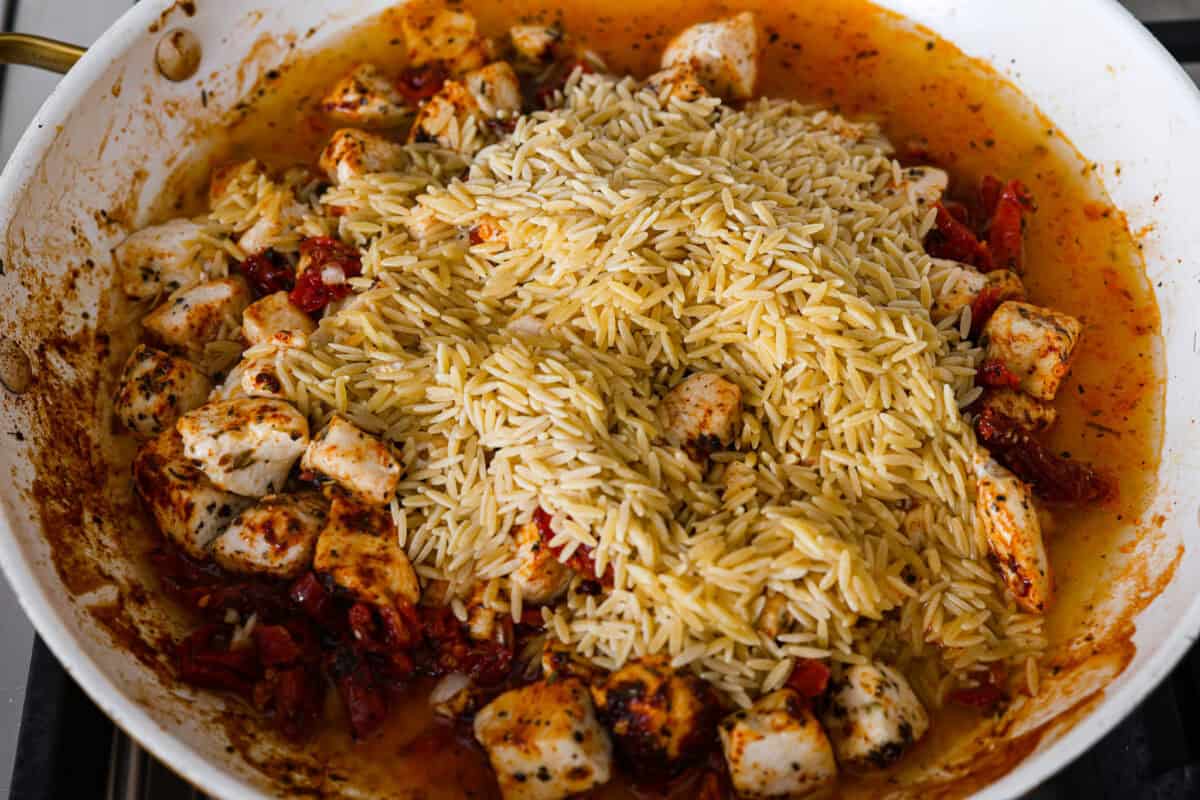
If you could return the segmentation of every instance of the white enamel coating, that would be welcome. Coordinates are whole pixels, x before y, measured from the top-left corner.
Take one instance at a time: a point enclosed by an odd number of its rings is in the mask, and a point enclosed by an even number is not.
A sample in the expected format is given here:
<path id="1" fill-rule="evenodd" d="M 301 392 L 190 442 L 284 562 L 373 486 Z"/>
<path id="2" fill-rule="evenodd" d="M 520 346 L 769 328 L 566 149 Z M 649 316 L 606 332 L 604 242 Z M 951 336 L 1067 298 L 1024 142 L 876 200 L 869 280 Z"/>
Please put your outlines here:
<path id="1" fill-rule="evenodd" d="M 1198 524 L 1200 436 L 1196 420 L 1200 382 L 1196 311 L 1200 306 L 1200 227 L 1193 222 L 1200 200 L 1200 97 L 1186 75 L 1129 14 L 1109 0 L 1008 0 L 884 0 L 888 6 L 929 27 L 1010 76 L 1099 169 L 1107 188 L 1134 228 L 1155 226 L 1144 240 L 1149 273 L 1162 310 L 1169 372 L 1166 432 L 1158 498 L 1152 512 L 1165 514 L 1165 542 L 1192 544 Z M 148 171 L 140 197 L 153 199 L 172 167 L 171 146 L 196 119 L 216 120 L 248 85 L 235 79 L 234 69 L 262 34 L 321 30 L 303 46 L 315 46 L 358 20 L 391 4 L 385 0 L 255 0 L 200 0 L 194 19 L 172 11 L 166 25 L 186 24 L 205 44 L 202 74 L 214 90 L 210 109 L 198 110 L 195 84 L 166 85 L 154 75 L 151 27 L 172 4 L 169 0 L 143 0 L 114 25 L 58 87 L 27 132 L 0 179 L 0 230 L 21 234 L 101 202 L 114 184 L 127 185 L 140 167 Z M 23 448 L 6 440 L 0 452 L 0 468 L 15 478 L 0 488 L 5 523 L 0 526 L 0 563 L 35 626 L 67 669 L 106 713 L 152 752 L 210 794 L 230 798 L 269 797 L 251 768 L 222 754 L 224 742 L 213 730 L 194 724 L 173 691 L 151 682 L 128 654 L 108 647 L 93 623 L 67 600 L 35 521 L 21 502 L 18 488 L 29 476 Z M 978 795 L 985 798 L 1018 797 L 1091 745 L 1130 711 L 1168 672 L 1200 632 L 1200 548 L 1187 547 L 1173 582 L 1137 620 L 1137 656 L 1088 717 Z M 147 88 L 162 100 L 186 104 L 186 114 L 146 114 L 140 100 Z M 94 305 L 102 288 L 100 276 L 83 286 L 79 302 Z M 16 287 L 0 316 L 18 319 L 23 290 Z M 281 61 L 284 48 L 257 50 L 258 65 Z M 53 214 L 38 206 L 38 199 L 49 197 L 47 186 L 59 187 Z M 101 248 L 113 237 L 84 226 Z M 105 149 L 96 150 L 97 137 L 114 132 Z M 84 323 L 73 317 L 63 323 L 67 329 Z M 0 413 L 15 403 L 0 398 Z"/>

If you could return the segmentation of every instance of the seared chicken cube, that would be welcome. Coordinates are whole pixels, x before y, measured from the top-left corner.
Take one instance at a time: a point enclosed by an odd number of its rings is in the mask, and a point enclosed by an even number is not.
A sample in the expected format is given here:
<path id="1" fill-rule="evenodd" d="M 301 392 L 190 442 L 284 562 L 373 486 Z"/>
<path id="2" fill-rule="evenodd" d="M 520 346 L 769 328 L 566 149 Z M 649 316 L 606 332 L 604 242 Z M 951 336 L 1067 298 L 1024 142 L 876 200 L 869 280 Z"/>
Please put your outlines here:
<path id="1" fill-rule="evenodd" d="M 507 62 L 499 61 L 464 74 L 463 80 L 483 115 L 492 118 L 519 113 L 522 105 L 522 95 L 519 81 L 511 66 Z"/>
<path id="2" fill-rule="evenodd" d="M 276 352 L 247 357 L 239 364 L 239 385 L 241 396 L 249 397 L 272 398 L 283 400 L 288 399 L 276 362 Z"/>
<path id="3" fill-rule="evenodd" d="M 931 208 L 940 201 L 948 188 L 949 182 L 948 173 L 941 169 L 929 166 L 913 166 L 902 169 L 899 184 L 890 186 L 883 204 L 893 208 L 899 204 L 911 204 L 921 211 Z"/>
<path id="4" fill-rule="evenodd" d="M 360 64 L 334 86 L 322 102 L 322 109 L 330 116 L 342 123 L 367 127 L 393 127 L 402 124 L 411 112 L 404 95 L 399 92 L 394 83 L 373 64 Z"/>
<path id="5" fill-rule="evenodd" d="M 720 714 L 720 707 L 713 691 L 706 682 L 689 672 L 672 669 L 666 657 L 652 656 L 628 663 L 591 688 L 598 715 L 612 732 L 618 749 L 635 767 L 652 769 L 665 767 L 672 769 L 703 753 L 706 742 Z"/>
<path id="6" fill-rule="evenodd" d="M 250 304 L 244 311 L 242 317 L 242 330 L 244 339 L 251 345 L 257 345 L 273 339 L 276 334 L 282 332 L 297 332 L 307 336 L 316 330 L 316 325 L 312 318 L 292 303 L 287 291 L 281 291 L 262 298 Z"/>
<path id="7" fill-rule="evenodd" d="M 965 307 L 974 304 L 977 299 L 986 294 L 995 304 L 1010 300 L 1024 299 L 1025 291 L 1019 276 L 1008 270 L 999 270 L 983 273 L 968 265 L 944 259 L 934 259 L 934 269 L 931 275 L 931 282 L 934 286 L 935 296 L 930 310 L 932 319 L 937 322 L 956 314 Z"/>
<path id="8" fill-rule="evenodd" d="M 481 109 L 475 97 L 463 82 L 447 81 L 440 90 L 421 107 L 408 137 L 408 142 L 434 142 L 447 149 L 461 151 L 467 147 L 466 130 L 472 121 L 480 118 Z"/>
<path id="9" fill-rule="evenodd" d="M 543 540 L 537 522 L 530 522 L 517 528 L 514 533 L 516 542 L 519 566 L 509 577 L 513 585 L 519 588 L 524 602 L 533 605 L 549 603 L 556 599 L 567 589 L 572 577 L 571 570 L 560 562 Z"/>
<path id="10" fill-rule="evenodd" d="M 554 682 L 542 681 L 501 695 L 479 712 L 474 723 L 475 737 L 486 751 L 495 772 L 503 800 L 559 800 L 585 792 L 608 781 L 611 775 L 611 743 L 598 722 L 587 690 L 579 680 L 568 679 Z"/>
<path id="11" fill-rule="evenodd" d="M 1035 398 L 1052 401 L 1070 368 L 1073 353 L 1082 331 L 1082 325 L 1077 319 L 1062 313 L 1021 302 L 1010 301 L 1002 304 L 994 313 L 984 329 L 987 345 L 987 358 L 1001 360 L 1020 380 L 1020 388 Z"/>
<path id="12" fill-rule="evenodd" d="M 408 158 L 403 146 L 378 135 L 354 129 L 343 129 L 335 132 L 320 157 L 319 164 L 322 170 L 334 184 L 341 185 L 355 178 L 371 173 L 396 171 L 408 164 Z"/>
<path id="13" fill-rule="evenodd" d="M 217 487 L 185 456 L 180 435 L 172 427 L 145 444 L 138 453 L 133 464 L 134 483 L 139 494 L 151 512 L 160 532 L 195 559 L 207 559 L 209 545 L 251 501 Z"/>
<path id="14" fill-rule="evenodd" d="M 478 33 L 476 19 L 469 14 L 442 8 L 417 6 L 414 2 L 402 21 L 402 26 L 409 64 L 414 67 L 432 63 L 442 63 L 453 73 L 458 74 L 480 67 L 491 59 L 493 49 L 490 41 Z"/>
<path id="15" fill-rule="evenodd" d="M 259 497 L 282 490 L 291 469 L 309 444 L 309 431 L 307 419 L 289 404 L 280 400 L 261 398 L 238 398 L 206 405 L 189 413 L 178 421 L 177 428 L 183 439 L 186 455 L 197 462 L 209 479 L 220 488 L 248 497 Z"/>
<path id="16" fill-rule="evenodd" d="M 758 41 L 755 17 L 750 11 L 716 21 L 698 24 L 684 30 L 669 43 L 662 56 L 661 67 L 665 69 L 681 64 L 689 65 L 710 92 L 726 99 L 745 99 L 753 96 L 757 75 Z"/>
<path id="17" fill-rule="evenodd" d="M 1057 411 L 1052 405 L 1023 393 L 1006 388 L 993 388 L 985 391 L 979 402 L 980 411 L 990 411 L 1013 420 L 1020 428 L 1033 432 L 1044 431 L 1053 425 L 1057 417 Z"/>
<path id="18" fill-rule="evenodd" d="M 982 527 L 1005 583 L 1018 605 L 1030 612 L 1041 613 L 1047 609 L 1052 597 L 1053 581 L 1041 531 L 1041 527 L 1031 488 L 1007 469 L 984 454 L 977 452 L 974 465 L 977 482 L 976 508 L 978 523 Z"/>
<path id="19" fill-rule="evenodd" d="M 140 344 L 127 361 L 121 379 L 121 387 L 115 402 L 115 413 L 124 426 L 133 433 L 151 437 L 173 427 L 179 416 L 203 404 L 212 388 L 209 379 L 189 361 Z"/>
<path id="20" fill-rule="evenodd" d="M 203 231 L 202 226 L 188 219 L 177 219 L 163 224 L 145 228 L 131 235 L 113 250 L 122 289 L 130 298 L 144 300 L 193 286 L 204 279 L 203 266 L 196 257 L 199 246 L 198 240 Z"/>
<path id="21" fill-rule="evenodd" d="M 719 725 L 719 735 L 734 789 L 740 798 L 801 798 L 811 794 L 832 782 L 837 776 L 837 765 L 829 738 L 807 703 L 792 689 L 781 689 L 762 697 L 749 708 L 730 715 Z"/>
<path id="22" fill-rule="evenodd" d="M 679 63 L 655 73 L 646 79 L 645 86 L 658 95 L 662 95 L 665 91 L 668 98 L 677 98 L 683 101 L 688 102 L 708 96 L 708 92 L 690 64 L 686 63 Z"/>
<path id="23" fill-rule="evenodd" d="M 832 687 L 827 708 L 822 715 L 822 721 L 833 743 L 838 763 L 845 768 L 883 768 L 897 760 L 909 746 L 925 734 L 929 726 L 928 715 L 906 679 L 897 671 L 883 664 L 849 666 Z"/>
<path id="24" fill-rule="evenodd" d="M 268 495 L 252 506 L 242 511 L 212 545 L 212 554 L 215 561 L 225 569 L 235 573 L 264 575 L 284 579 L 295 578 L 309 570 L 312 565 L 316 542 L 324 526 L 328 504 L 319 492 L 308 491 L 292 495 Z"/>
<path id="25" fill-rule="evenodd" d="M 509 28 L 509 37 L 515 51 L 520 58 L 537 63 L 549 63 L 555 60 L 556 50 L 564 39 L 564 30 L 556 24 L 551 26 L 535 25 L 517 25 Z"/>
<path id="26" fill-rule="evenodd" d="M 414 605 L 420 600 L 420 585 L 409 559 L 399 544 L 396 528 L 389 510 L 382 506 L 364 504 L 356 498 L 336 490 L 330 493 L 331 502 L 328 520 L 318 539 L 314 567 L 317 572 L 328 574 L 336 584 L 362 601 L 380 606 L 393 605 L 400 599 Z"/>
<path id="27" fill-rule="evenodd" d="M 471 595 L 466 604 L 466 611 L 467 615 L 466 626 L 468 634 L 472 640 L 479 642 L 490 641 L 500 641 L 505 638 L 506 632 L 503 625 L 497 625 L 502 612 L 486 602 L 485 594 L 486 584 L 480 583 L 474 587 Z"/>
<path id="28" fill-rule="evenodd" d="M 343 417 L 335 415 L 314 438 L 304 454 L 301 464 L 303 469 L 324 474 L 368 503 L 385 504 L 393 498 L 402 472 L 401 466 L 387 445 L 377 438 L 368 434 Z"/>
<path id="29" fill-rule="evenodd" d="M 734 442 L 741 419 L 742 401 L 740 387 L 719 375 L 708 373 L 695 373 L 679 383 L 666 394 L 661 403 L 660 412 L 668 441 L 685 449 L 693 459 L 701 460 L 710 453 L 726 447 Z"/>
<path id="30" fill-rule="evenodd" d="M 603 679 L 604 673 L 600 668 L 578 656 L 575 648 L 553 639 L 547 639 L 544 645 L 541 659 L 542 677 L 547 680 L 560 680 L 568 678 L 578 678 L 589 686 Z"/>
<path id="31" fill-rule="evenodd" d="M 155 341 L 181 350 L 198 351 L 207 343 L 219 340 L 235 339 L 240 326 L 243 312 L 251 300 L 250 290 L 241 277 L 230 277 L 205 282 L 173 293 L 162 303 L 142 320 L 144 330 Z"/>

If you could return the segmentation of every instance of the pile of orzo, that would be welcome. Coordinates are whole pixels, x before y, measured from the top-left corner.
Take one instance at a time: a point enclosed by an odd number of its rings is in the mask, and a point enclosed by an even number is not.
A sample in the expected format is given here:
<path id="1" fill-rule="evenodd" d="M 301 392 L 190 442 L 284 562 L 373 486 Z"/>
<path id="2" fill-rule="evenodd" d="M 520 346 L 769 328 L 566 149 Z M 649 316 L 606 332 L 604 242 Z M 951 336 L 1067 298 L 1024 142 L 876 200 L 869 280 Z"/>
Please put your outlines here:
<path id="1" fill-rule="evenodd" d="M 363 248 L 363 276 L 350 279 L 357 293 L 328 311 L 307 347 L 276 352 L 286 395 L 315 421 L 335 412 L 401 446 L 406 470 L 391 508 L 403 545 L 424 582 L 445 581 L 454 612 L 464 619 L 469 596 L 521 619 L 526 608 L 508 576 L 517 566 L 513 529 L 544 508 L 563 558 L 589 551 L 599 575 L 612 580 L 602 593 L 570 591 L 557 606 L 542 608 L 547 631 L 602 667 L 613 668 L 638 655 L 664 652 L 743 703 L 784 683 L 797 659 L 819 658 L 848 663 L 882 659 L 901 667 L 924 697 L 937 703 L 965 676 L 994 662 L 1022 663 L 1043 646 L 1039 616 L 1018 611 L 988 560 L 988 542 L 977 529 L 971 463 L 978 446 L 961 410 L 974 401 L 980 352 L 968 339 L 970 310 L 935 324 L 929 313 L 939 287 L 938 268 L 922 246 L 935 212 L 916 201 L 878 128 L 792 102 L 757 100 L 737 109 L 710 97 L 687 102 L 640 89 L 634 80 L 578 74 L 565 88 L 562 107 L 518 117 L 514 131 L 467 159 L 429 144 L 407 144 L 412 168 L 347 180 L 323 199 L 341 215 L 305 221 L 314 234 L 332 230 Z M 744 404 L 733 447 L 698 462 L 665 439 L 658 400 L 694 372 L 717 373 L 740 386 Z M 464 232 L 491 225 L 503 234 L 482 243 Z"/>

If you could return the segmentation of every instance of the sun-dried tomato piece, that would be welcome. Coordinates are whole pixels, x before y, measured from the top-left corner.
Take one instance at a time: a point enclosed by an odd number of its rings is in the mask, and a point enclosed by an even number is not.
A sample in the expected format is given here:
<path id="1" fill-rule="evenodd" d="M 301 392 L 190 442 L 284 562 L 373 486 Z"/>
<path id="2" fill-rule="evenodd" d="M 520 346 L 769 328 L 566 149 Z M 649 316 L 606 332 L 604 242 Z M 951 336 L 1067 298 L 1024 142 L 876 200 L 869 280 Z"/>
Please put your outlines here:
<path id="1" fill-rule="evenodd" d="M 990 409 L 985 409 L 976 420 L 976 431 L 980 441 L 997 461 L 1009 469 L 1019 478 L 1030 485 L 1038 496 L 1050 502 L 1083 505 L 1101 503 L 1116 496 L 1116 486 L 1087 464 L 1056 455 L 1011 419 Z"/>
<path id="2" fill-rule="evenodd" d="M 971 301 L 971 328 L 970 335 L 977 338 L 982 332 L 987 322 L 995 311 L 1005 301 L 1005 296 L 1002 290 L 994 287 L 986 287 Z"/>
<path id="3" fill-rule="evenodd" d="M 248 695 L 262 671 L 254 649 L 249 647 L 232 650 L 226 628 L 211 623 L 196 630 L 176 646 L 176 663 L 180 679 L 189 684 L 203 688 L 231 691 Z"/>
<path id="4" fill-rule="evenodd" d="M 423 65 L 406 68 L 400 75 L 395 83 L 396 88 L 410 103 L 414 104 L 431 97 L 438 92 L 449 78 L 449 72 L 443 63 L 434 61 Z"/>
<path id="5" fill-rule="evenodd" d="M 996 200 L 994 210 L 990 216 L 987 231 L 987 244 L 990 255 L 990 269 L 1006 269 L 1020 274 L 1023 269 L 1024 213 L 1033 208 L 1032 198 L 1027 188 L 1020 181 L 1013 180 L 1004 186 Z"/>
<path id="6" fill-rule="evenodd" d="M 263 665 L 269 667 L 278 667 L 298 662 L 304 655 L 304 650 L 295 640 L 289 630 L 281 625 L 256 625 L 251 634 L 258 652 L 258 658 Z"/>
<path id="7" fill-rule="evenodd" d="M 926 251 L 933 256 L 952 260 L 974 266 L 985 271 L 991 269 L 991 262 L 988 249 L 968 226 L 951 214 L 945 205 L 938 202 L 934 226 L 927 235 L 925 241 Z"/>
<path id="8" fill-rule="evenodd" d="M 268 249 L 249 256 L 245 261 L 241 262 L 238 268 L 245 277 L 255 297 L 257 298 L 283 291 L 292 291 L 296 281 L 294 268 L 287 256 L 273 249 Z"/>
<path id="9" fill-rule="evenodd" d="M 824 694 L 828 687 L 831 673 L 827 665 L 816 659 L 801 658 L 796 661 L 791 674 L 785 684 L 806 699 L 814 699 Z"/>
<path id="10" fill-rule="evenodd" d="M 1020 378 L 1008 368 L 1006 364 L 999 359 L 991 358 L 983 361 L 977 369 L 976 380 L 978 385 L 993 388 L 1005 388 L 1018 389 L 1020 385 Z"/>
<path id="11" fill-rule="evenodd" d="M 352 290 L 347 280 L 362 274 L 361 259 L 356 249 L 330 237 L 316 237 L 303 240 L 300 253 L 308 259 L 307 266 L 289 295 L 291 302 L 306 313 L 316 313 L 335 300 L 348 296 Z"/>
<path id="12" fill-rule="evenodd" d="M 533 519 L 537 525 L 542 539 L 558 559 L 572 570 L 589 579 L 597 578 L 604 587 L 609 588 L 613 586 L 614 576 L 611 564 L 606 568 L 604 575 L 596 576 L 597 565 L 592 555 L 592 548 L 582 545 L 576 548 L 572 555 L 564 561 L 561 556 L 564 547 L 549 545 L 555 534 L 551 526 L 552 516 L 540 507 L 535 510 Z"/>

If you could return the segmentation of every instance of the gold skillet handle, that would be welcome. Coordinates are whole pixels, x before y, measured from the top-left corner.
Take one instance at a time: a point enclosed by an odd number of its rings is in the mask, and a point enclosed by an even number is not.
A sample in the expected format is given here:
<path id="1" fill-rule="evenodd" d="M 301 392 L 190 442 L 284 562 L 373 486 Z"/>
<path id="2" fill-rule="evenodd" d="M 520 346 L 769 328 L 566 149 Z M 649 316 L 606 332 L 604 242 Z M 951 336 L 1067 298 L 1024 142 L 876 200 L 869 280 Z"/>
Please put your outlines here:
<path id="1" fill-rule="evenodd" d="M 1 33 L 0 38 L 0 64 L 14 64 L 31 66 L 65 74 L 85 54 L 85 48 L 43 37 L 16 33 Z"/>

